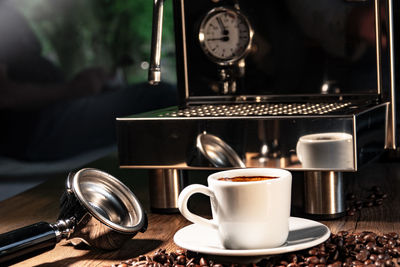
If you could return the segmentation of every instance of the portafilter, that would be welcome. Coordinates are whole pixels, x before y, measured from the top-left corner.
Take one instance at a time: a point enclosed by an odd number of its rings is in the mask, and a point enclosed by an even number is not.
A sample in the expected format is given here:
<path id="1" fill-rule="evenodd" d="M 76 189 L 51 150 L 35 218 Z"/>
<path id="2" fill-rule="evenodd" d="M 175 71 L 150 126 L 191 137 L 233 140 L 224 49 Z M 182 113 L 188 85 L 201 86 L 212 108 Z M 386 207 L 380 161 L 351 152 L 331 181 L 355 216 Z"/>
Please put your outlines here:
<path id="1" fill-rule="evenodd" d="M 121 247 L 123 243 L 130 239 L 139 232 L 144 232 L 147 228 L 147 216 L 139 201 L 130 189 L 112 175 L 93 168 L 84 168 L 75 173 L 70 173 L 66 180 L 66 189 L 61 197 L 60 214 L 56 223 L 40 222 L 9 232 L 0 235 L 0 263 L 12 261 L 16 262 L 54 248 L 57 243 L 63 239 L 81 241 L 93 247 L 106 250 L 113 250 Z M 81 242 L 71 242 L 76 244 Z"/>

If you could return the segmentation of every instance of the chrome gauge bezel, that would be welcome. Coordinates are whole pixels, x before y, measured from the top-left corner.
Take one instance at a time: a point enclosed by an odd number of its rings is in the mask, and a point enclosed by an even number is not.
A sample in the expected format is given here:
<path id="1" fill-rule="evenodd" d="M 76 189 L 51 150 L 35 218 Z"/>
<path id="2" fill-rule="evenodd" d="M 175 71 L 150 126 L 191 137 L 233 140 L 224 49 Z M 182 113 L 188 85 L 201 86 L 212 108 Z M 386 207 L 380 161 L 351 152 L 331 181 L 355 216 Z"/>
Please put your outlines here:
<path id="1" fill-rule="evenodd" d="M 228 7 L 218 7 L 210 10 L 204 17 L 201 22 L 199 30 L 198 39 L 201 47 L 203 51 L 210 60 L 215 63 L 222 66 L 231 65 L 246 57 L 251 50 L 254 31 L 247 17 L 239 10 L 234 8 Z M 209 20 L 215 16 L 220 13 L 224 13 L 225 12 L 233 12 L 244 21 L 245 24 L 248 29 L 248 42 L 247 44 L 241 53 L 234 56 L 233 57 L 221 58 L 214 56 L 208 49 L 205 43 L 206 42 L 205 37 L 205 28 Z"/>

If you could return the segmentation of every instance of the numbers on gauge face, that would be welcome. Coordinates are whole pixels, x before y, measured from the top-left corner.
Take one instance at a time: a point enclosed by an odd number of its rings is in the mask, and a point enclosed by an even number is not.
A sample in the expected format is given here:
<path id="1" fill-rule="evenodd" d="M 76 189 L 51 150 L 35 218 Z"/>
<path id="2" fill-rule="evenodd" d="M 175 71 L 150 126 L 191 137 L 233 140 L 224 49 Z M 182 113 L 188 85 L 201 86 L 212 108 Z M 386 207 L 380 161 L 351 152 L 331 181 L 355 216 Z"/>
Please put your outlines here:
<path id="1" fill-rule="evenodd" d="M 227 63 L 241 59 L 248 51 L 250 45 L 252 34 L 252 29 L 247 19 L 240 13 L 238 11 L 225 8 L 221 8 L 210 12 L 203 21 L 200 28 L 199 38 L 204 52 L 218 63 Z"/>

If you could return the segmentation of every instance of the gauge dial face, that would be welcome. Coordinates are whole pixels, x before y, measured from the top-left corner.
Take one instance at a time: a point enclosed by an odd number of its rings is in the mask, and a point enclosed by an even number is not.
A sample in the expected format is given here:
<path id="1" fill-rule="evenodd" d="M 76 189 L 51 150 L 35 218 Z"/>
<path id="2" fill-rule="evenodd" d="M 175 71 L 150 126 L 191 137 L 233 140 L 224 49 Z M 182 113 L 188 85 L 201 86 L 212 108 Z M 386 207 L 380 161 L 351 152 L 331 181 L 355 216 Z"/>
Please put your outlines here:
<path id="1" fill-rule="evenodd" d="M 202 49 L 210 58 L 210 59 L 219 64 L 229 64 L 235 62 L 244 57 L 248 52 L 251 46 L 251 42 L 253 34 L 253 31 L 249 22 L 245 16 L 237 10 L 224 7 L 220 7 L 212 10 L 206 15 L 201 24 L 199 34 L 199 39 Z"/>

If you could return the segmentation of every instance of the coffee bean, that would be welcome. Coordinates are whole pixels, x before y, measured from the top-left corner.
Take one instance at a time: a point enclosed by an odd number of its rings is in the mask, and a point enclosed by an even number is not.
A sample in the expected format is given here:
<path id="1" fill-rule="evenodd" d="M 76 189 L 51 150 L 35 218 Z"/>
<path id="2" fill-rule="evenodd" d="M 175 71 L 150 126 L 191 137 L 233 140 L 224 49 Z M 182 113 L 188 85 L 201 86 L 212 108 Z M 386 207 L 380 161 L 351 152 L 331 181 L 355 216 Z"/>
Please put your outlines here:
<path id="1" fill-rule="evenodd" d="M 185 250 L 181 249 L 177 249 L 176 252 L 177 255 L 181 255 L 185 254 Z"/>
<path id="2" fill-rule="evenodd" d="M 356 240 L 355 236 L 348 236 L 350 237 L 346 238 L 345 243 L 346 246 L 354 246 L 356 244 Z"/>
<path id="3" fill-rule="evenodd" d="M 378 186 L 374 186 L 369 190 L 368 195 L 367 197 L 363 197 L 357 196 L 356 195 L 352 193 L 348 193 L 346 196 L 346 205 L 345 209 L 347 216 L 352 216 L 356 215 L 358 211 L 360 211 L 365 208 L 371 208 L 371 207 L 383 205 L 383 200 L 387 198 L 387 194 L 381 191 L 383 190 Z"/>
<path id="4" fill-rule="evenodd" d="M 389 266 L 387 267 L 391 266 L 394 266 L 394 264 L 392 260 L 391 259 L 387 259 L 385 262 L 385 266 Z"/>
<path id="5" fill-rule="evenodd" d="M 329 243 L 329 245 L 328 243 L 326 247 L 328 250 L 328 252 L 332 252 L 336 251 L 337 247 L 337 245 L 335 244 Z"/>
<path id="6" fill-rule="evenodd" d="M 167 258 L 168 259 L 166 255 L 161 253 L 158 253 L 153 256 L 153 260 L 160 263 L 164 263 L 167 262 Z"/>
<path id="7" fill-rule="evenodd" d="M 352 262 L 352 258 L 350 257 L 348 257 L 344 260 L 346 261 L 342 264 L 346 264 L 347 266 L 351 266 Z"/>
<path id="8" fill-rule="evenodd" d="M 391 257 L 387 254 L 379 254 L 378 257 L 379 260 L 386 260 L 390 258 Z"/>
<path id="9" fill-rule="evenodd" d="M 389 233 L 386 235 L 388 235 L 392 238 L 394 239 L 398 239 L 399 238 L 399 234 L 394 232 Z"/>
<path id="10" fill-rule="evenodd" d="M 384 236 L 379 236 L 376 240 L 378 244 L 382 246 L 386 244 L 387 244 L 388 241 L 387 238 L 382 237 Z"/>
<path id="11" fill-rule="evenodd" d="M 127 264 L 130 265 L 134 262 L 134 259 L 129 259 L 123 262 Z"/>
<path id="12" fill-rule="evenodd" d="M 378 255 L 375 254 L 371 254 L 369 258 L 370 259 L 374 262 L 378 260 Z"/>
<path id="13" fill-rule="evenodd" d="M 383 261 L 379 260 L 375 262 L 375 266 L 384 267 L 385 266 Z"/>
<path id="14" fill-rule="evenodd" d="M 356 242 L 355 246 L 360 245 L 361 245 L 365 242 L 364 237 L 366 234 L 362 234 L 364 233 L 355 235 L 355 244 Z"/>
<path id="15" fill-rule="evenodd" d="M 391 249 L 391 254 L 393 257 L 397 257 L 400 256 L 400 248 L 398 247 L 393 247 L 395 248 Z"/>
<path id="16" fill-rule="evenodd" d="M 364 244 L 360 243 L 359 243 L 355 245 L 353 249 L 354 252 L 359 252 L 360 251 L 365 247 Z"/>
<path id="17" fill-rule="evenodd" d="M 373 252 L 373 250 L 376 245 L 377 244 L 373 241 L 369 241 L 371 242 L 368 242 L 365 246 L 366 249 L 371 252 L 372 250 Z"/>
<path id="18" fill-rule="evenodd" d="M 183 255 L 181 254 L 176 258 L 177 264 L 184 265 L 186 264 L 186 257 Z"/>
<path id="19" fill-rule="evenodd" d="M 396 241 L 393 239 L 389 239 L 387 243 L 388 244 L 390 248 L 394 248 L 396 245 Z"/>
<path id="20" fill-rule="evenodd" d="M 378 197 L 382 199 L 385 199 L 389 196 L 385 193 L 381 193 L 383 194 L 378 194 Z"/>
<path id="21" fill-rule="evenodd" d="M 338 248 L 342 248 L 344 245 L 344 240 L 341 236 L 339 239 L 337 239 L 335 243 L 338 247 Z"/>
<path id="22" fill-rule="evenodd" d="M 351 210 L 350 209 L 347 213 L 348 216 L 354 216 L 355 215 L 355 211 Z"/>
<path id="23" fill-rule="evenodd" d="M 195 258 L 191 258 L 187 261 L 186 266 L 192 265 L 191 264 L 195 265 L 194 262 Z"/>
<path id="24" fill-rule="evenodd" d="M 367 200 L 364 204 L 365 207 L 372 207 L 374 205 L 374 201 L 372 200 L 368 201 Z"/>
<path id="25" fill-rule="evenodd" d="M 298 262 L 298 258 L 296 254 L 290 254 L 288 258 L 289 262 L 297 263 Z"/>
<path id="26" fill-rule="evenodd" d="M 370 254 L 368 250 L 366 249 L 361 249 L 359 253 L 356 254 L 356 259 L 360 261 L 366 261 L 368 258 Z"/>
<path id="27" fill-rule="evenodd" d="M 199 266 L 204 266 L 208 265 L 208 264 L 204 258 L 202 257 L 200 260 L 199 264 L 201 265 Z"/>
<path id="28" fill-rule="evenodd" d="M 338 261 L 337 261 L 333 262 L 333 263 L 328 265 L 327 267 L 341 267 L 342 266 L 342 262 Z"/>
<path id="29" fill-rule="evenodd" d="M 373 264 L 373 261 L 370 259 L 368 259 L 364 261 L 365 266 L 366 265 Z"/>
<path id="30" fill-rule="evenodd" d="M 355 202 L 355 206 L 357 210 L 361 210 L 363 207 L 363 202 L 359 200 Z"/>
<path id="31" fill-rule="evenodd" d="M 306 264 L 318 264 L 319 262 L 319 258 L 316 256 L 312 256 L 307 258 L 306 259 Z"/>
<path id="32" fill-rule="evenodd" d="M 363 238 L 365 242 L 375 242 L 376 238 L 376 234 L 372 233 L 367 233 L 369 234 L 366 234 Z"/>
<path id="33" fill-rule="evenodd" d="M 362 262 L 358 260 L 354 260 L 353 262 L 352 260 L 352 265 L 355 266 L 363 266 L 363 262 Z"/>
<path id="34" fill-rule="evenodd" d="M 139 262 L 140 261 L 146 260 L 146 256 L 144 255 L 140 255 L 138 258 Z"/>
<path id="35" fill-rule="evenodd" d="M 388 267 L 399 267 L 398 259 L 400 255 L 400 241 L 398 233 L 390 233 L 382 235 L 378 235 L 372 232 L 350 233 L 343 231 L 336 234 L 332 234 L 328 240 L 319 245 L 303 251 L 272 256 L 257 263 L 246 265 L 234 263 L 227 265 L 208 259 L 203 255 L 193 252 L 181 249 L 168 253 L 163 249 L 157 250 L 152 256 L 144 255 L 112 265 L 113 267 L 122 266 L 147 267 L 251 267 L 303 267 L 307 266 L 312 267 L 367 267 L 377 266 Z"/>
<path id="36" fill-rule="evenodd" d="M 317 248 L 313 248 L 309 250 L 308 253 L 309 255 L 313 255 L 314 256 L 318 254 L 318 252 Z"/>
<path id="37" fill-rule="evenodd" d="M 374 253 L 380 254 L 384 253 L 384 248 L 383 247 L 375 246 L 373 249 Z"/>
<path id="38" fill-rule="evenodd" d="M 332 261 L 337 261 L 339 258 L 339 250 L 336 250 L 333 254 L 332 259 L 334 260 Z"/>

